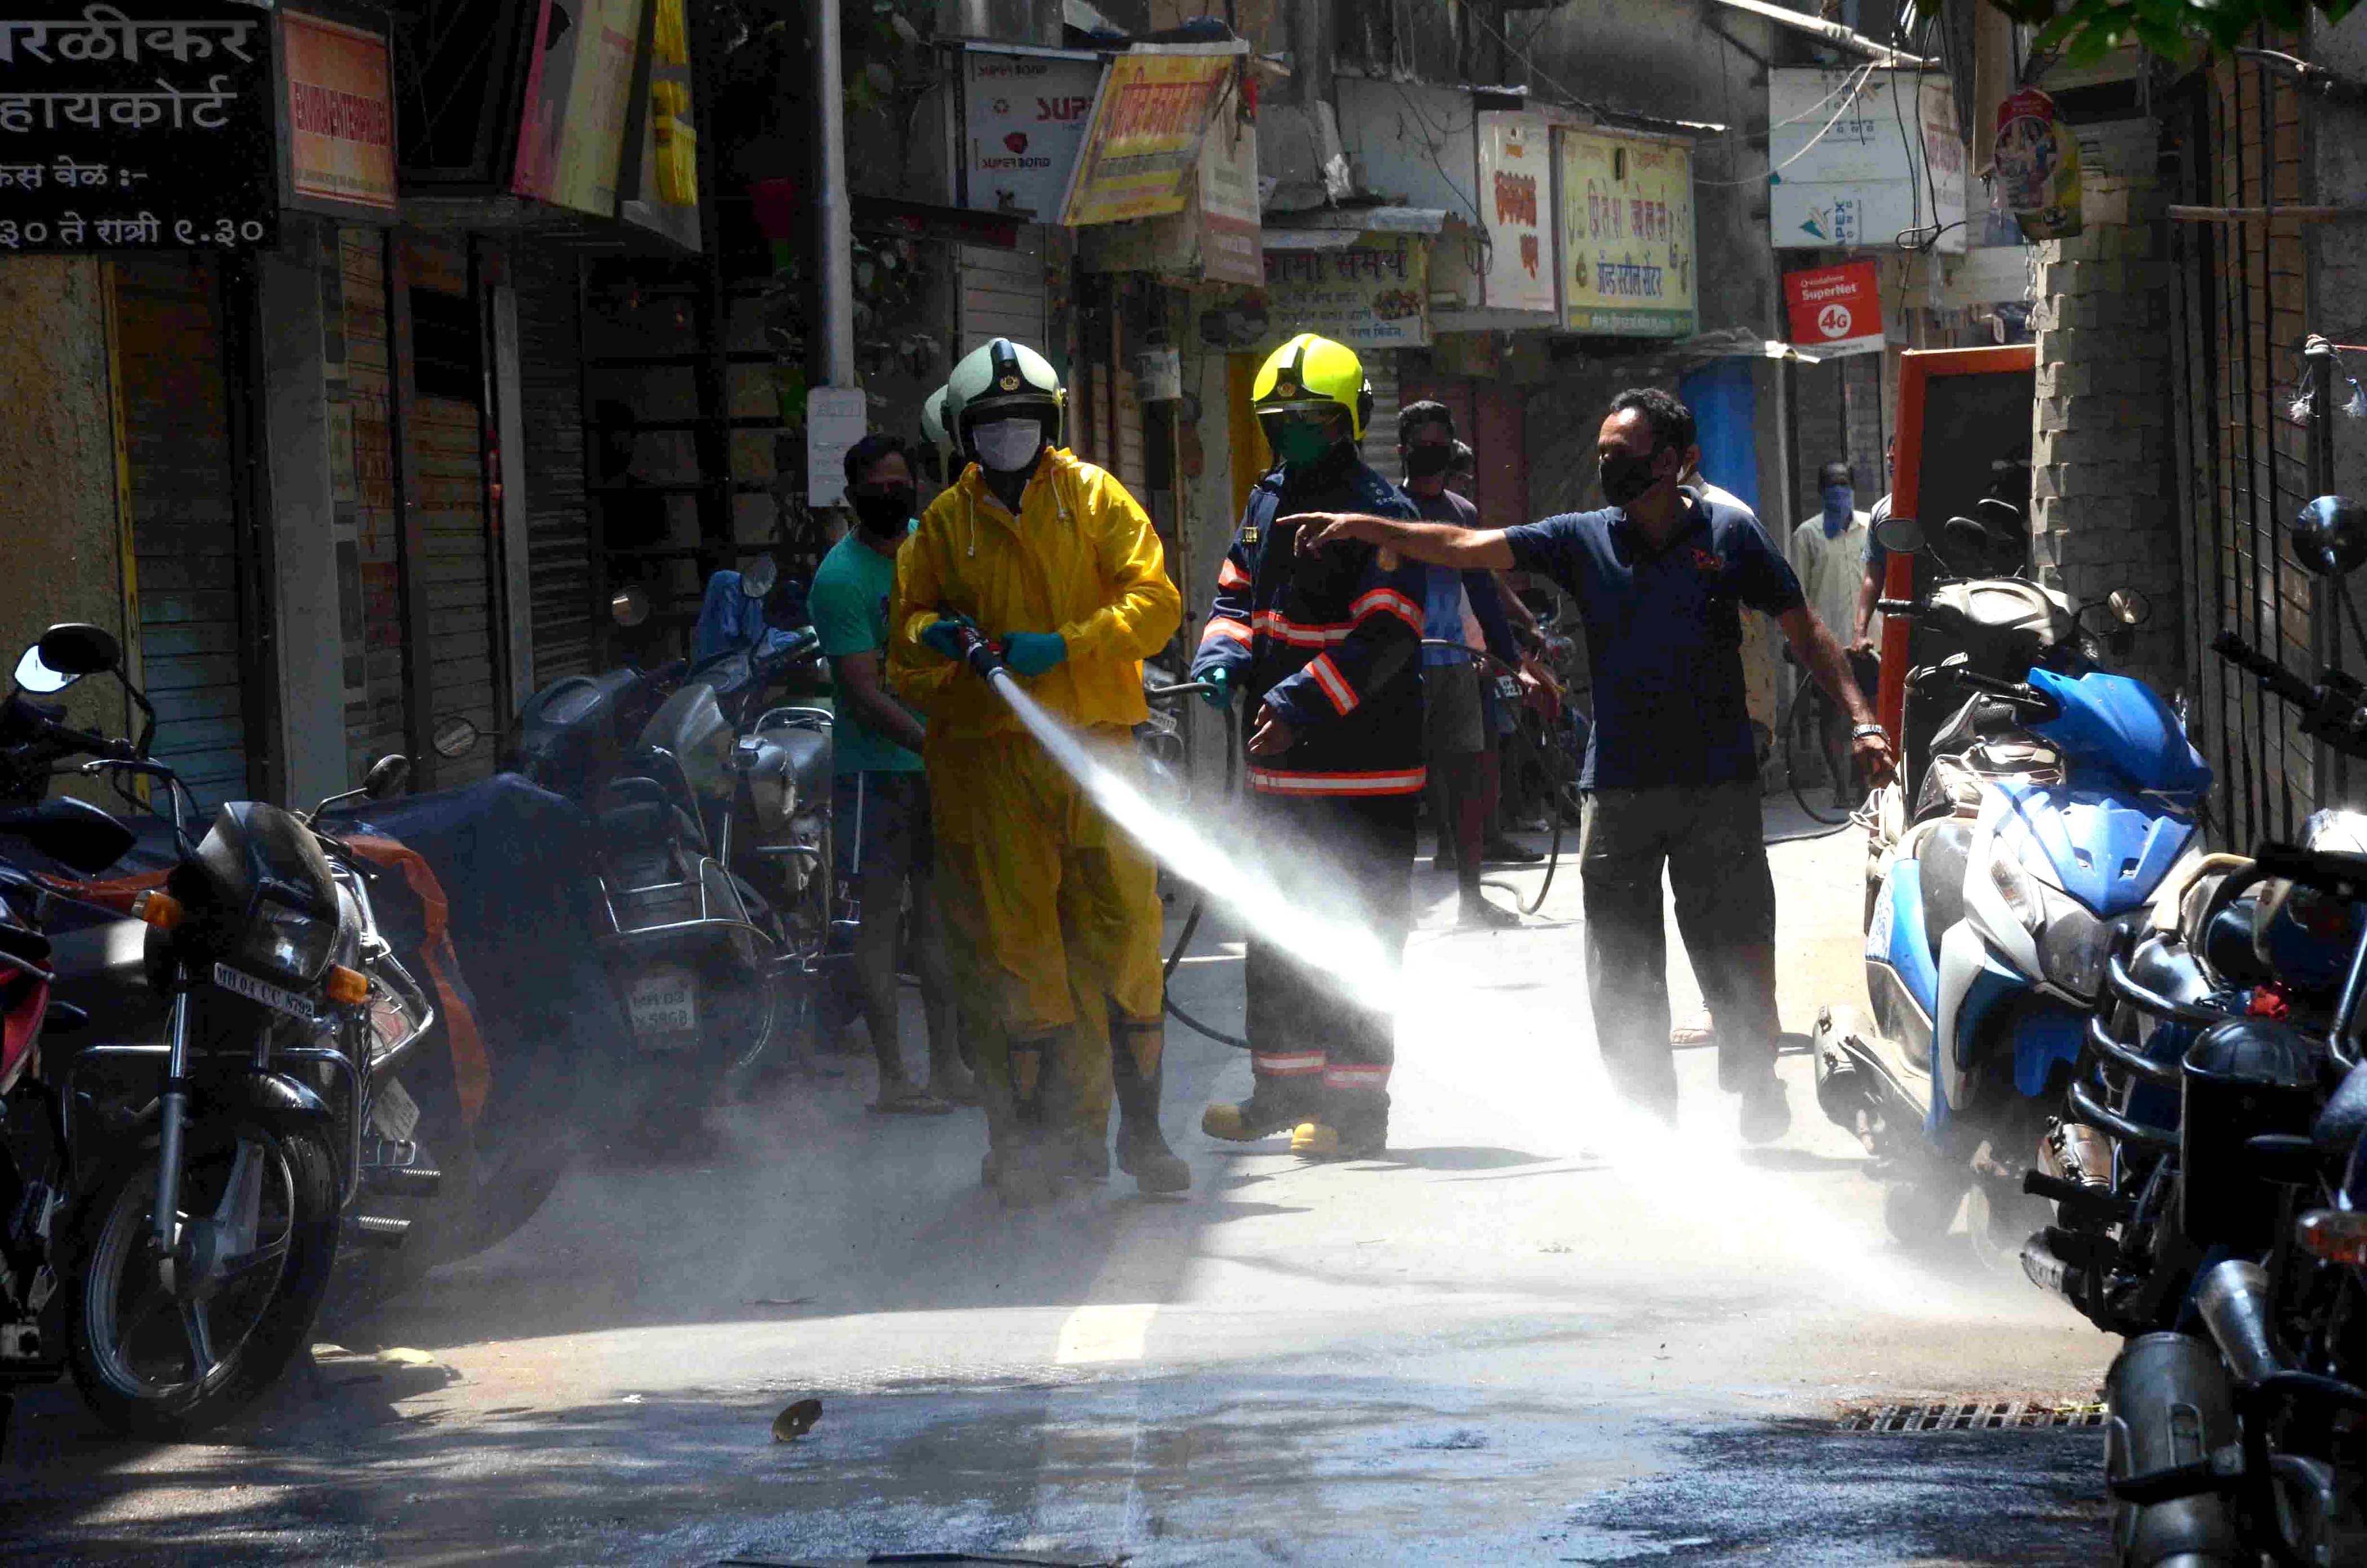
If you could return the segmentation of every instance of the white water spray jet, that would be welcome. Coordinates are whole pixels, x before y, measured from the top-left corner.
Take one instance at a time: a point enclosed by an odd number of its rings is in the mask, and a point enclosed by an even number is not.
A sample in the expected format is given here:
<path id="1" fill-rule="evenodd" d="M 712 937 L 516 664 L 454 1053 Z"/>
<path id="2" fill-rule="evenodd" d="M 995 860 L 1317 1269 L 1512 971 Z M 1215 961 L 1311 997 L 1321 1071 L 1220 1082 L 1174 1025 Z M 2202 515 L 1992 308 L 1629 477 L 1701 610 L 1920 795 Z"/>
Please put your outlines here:
<path id="1" fill-rule="evenodd" d="M 1256 931 L 1281 936 L 1303 961 L 1353 991 L 1358 1003 L 1393 1014 L 1403 1034 L 1432 1040 L 1522 1039 L 1544 1030 L 1570 1031 L 1569 1020 L 1523 1013 L 1498 995 L 1435 975 L 1409 985 L 1399 955 L 1354 920 L 1325 911 L 1342 908 L 1326 880 L 1337 881 L 1322 853 L 1258 836 L 1253 855 L 1233 853 L 1180 815 L 1162 808 L 1028 695 L 1008 672 L 997 669 L 991 682 L 1033 735 L 1105 813 L 1164 866 Z M 1575 1049 L 1556 1054 L 1550 1077 L 1529 1074 L 1497 1109 L 1501 1121 L 1546 1146 L 1577 1133 L 1646 1199 L 1713 1239 L 1712 1249 L 1740 1261 L 1764 1256 L 1773 1244 L 1829 1272 L 1847 1268 L 1855 1303 L 1919 1317 L 1944 1310 L 1931 1278 L 1866 1249 L 1863 1237 L 1795 1198 L 1777 1212 L 1774 1195 L 1789 1191 L 1741 1161 L 1732 1142 L 1678 1132 L 1631 1106 L 1611 1085 L 1596 1053 Z M 1255 832 L 1238 812 L 1227 820 L 1228 831 Z"/>

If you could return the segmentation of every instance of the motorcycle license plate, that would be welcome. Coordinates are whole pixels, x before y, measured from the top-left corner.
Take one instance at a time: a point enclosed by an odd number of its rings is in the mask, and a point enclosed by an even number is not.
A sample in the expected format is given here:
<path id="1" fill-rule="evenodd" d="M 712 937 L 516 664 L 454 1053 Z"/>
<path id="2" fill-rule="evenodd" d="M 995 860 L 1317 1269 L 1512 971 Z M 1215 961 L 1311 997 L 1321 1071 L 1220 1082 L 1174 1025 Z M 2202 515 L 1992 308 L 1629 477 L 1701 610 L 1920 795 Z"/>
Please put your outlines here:
<path id="1" fill-rule="evenodd" d="M 698 996 L 696 978 L 687 971 L 668 970 L 643 975 L 633 981 L 629 992 L 629 1006 L 633 1029 L 645 1049 L 659 1050 L 681 1049 L 692 1044 L 698 1028 Z"/>
<path id="2" fill-rule="evenodd" d="M 387 1077 L 377 1087 L 372 1106 L 371 1123 L 379 1136 L 391 1142 L 409 1142 L 420 1119 L 420 1108 L 395 1078 Z"/>
<path id="3" fill-rule="evenodd" d="M 213 973 L 214 982 L 223 989 L 292 1017 L 309 1021 L 315 1017 L 314 1010 L 305 996 L 278 987 L 218 961 Z"/>
<path id="4" fill-rule="evenodd" d="M 1517 678 L 1508 676 L 1498 676 L 1496 679 L 1496 688 L 1499 698 L 1510 700 L 1518 700 L 1521 696 L 1521 687 Z"/>

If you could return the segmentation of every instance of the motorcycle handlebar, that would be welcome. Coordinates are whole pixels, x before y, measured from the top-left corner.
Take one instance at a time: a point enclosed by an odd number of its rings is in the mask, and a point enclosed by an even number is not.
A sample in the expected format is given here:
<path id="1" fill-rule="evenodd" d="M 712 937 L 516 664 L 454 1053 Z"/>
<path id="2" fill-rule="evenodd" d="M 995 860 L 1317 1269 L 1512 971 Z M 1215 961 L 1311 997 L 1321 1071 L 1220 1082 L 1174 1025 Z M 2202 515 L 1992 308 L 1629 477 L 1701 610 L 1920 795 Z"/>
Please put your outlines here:
<path id="1" fill-rule="evenodd" d="M 1913 599 L 1877 598 L 1875 608 L 1880 613 L 1886 616 L 1894 616 L 1910 619 L 1920 613 L 1920 606 Z"/>
<path id="2" fill-rule="evenodd" d="M 2311 687 L 2276 660 L 2262 654 L 2233 630 L 2223 630 L 2211 644 L 2218 656 L 2256 676 L 2268 691 L 2299 706 L 2309 706 L 2316 700 Z"/>

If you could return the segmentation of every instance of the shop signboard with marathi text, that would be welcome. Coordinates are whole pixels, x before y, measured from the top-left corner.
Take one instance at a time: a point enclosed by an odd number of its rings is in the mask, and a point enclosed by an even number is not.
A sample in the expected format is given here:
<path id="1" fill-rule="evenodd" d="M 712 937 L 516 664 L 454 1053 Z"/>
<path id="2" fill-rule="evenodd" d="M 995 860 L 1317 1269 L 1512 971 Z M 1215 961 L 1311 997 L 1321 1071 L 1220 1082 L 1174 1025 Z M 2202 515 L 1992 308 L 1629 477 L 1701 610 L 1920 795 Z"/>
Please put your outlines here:
<path id="1" fill-rule="evenodd" d="M 512 188 L 515 193 L 602 217 L 615 217 L 645 0 L 583 0 L 570 6 L 558 0 L 542 0 L 536 37 L 539 43 L 528 73 Z"/>
<path id="2" fill-rule="evenodd" d="M 1479 200 L 1489 241 L 1484 276 L 1484 304 L 1491 309 L 1553 312 L 1557 305 L 1551 203 L 1552 131 L 1542 118 L 1514 111 L 1483 110 L 1477 115 Z"/>
<path id="3" fill-rule="evenodd" d="M 1056 219 L 1078 158 L 1104 67 L 1099 56 L 1086 53 L 965 45 L 963 55 L 965 153 L 959 202 L 969 210 L 1006 212 L 1049 223 Z"/>
<path id="4" fill-rule="evenodd" d="M 1591 335 L 1670 337 L 1689 335 L 1697 330 L 1697 268 L 1690 148 L 1681 143 L 1589 131 L 1557 131 L 1563 323 L 1568 331 Z"/>
<path id="5" fill-rule="evenodd" d="M 278 12 L 285 113 L 281 127 L 287 151 L 287 196 L 291 205 L 382 218 L 398 208 L 393 102 L 387 34 L 289 10 Z"/>
<path id="6" fill-rule="evenodd" d="M 227 0 L 128 0 L 68 6 L 0 0 L 0 252 L 266 247 L 277 243 L 278 197 L 268 11 Z"/>
<path id="7" fill-rule="evenodd" d="M 1312 332 L 1361 351 L 1429 347 L 1433 340 L 1428 310 L 1429 237 L 1416 234 L 1366 233 L 1347 248 L 1285 249 L 1268 245 L 1263 257 L 1270 330 L 1264 347 L 1270 348 L 1300 333 Z"/>
<path id="8" fill-rule="evenodd" d="M 1061 209 L 1060 222 L 1067 227 L 1128 222 L 1183 211 L 1205 136 L 1245 56 L 1246 44 L 1138 45 L 1113 60 L 1100 85 L 1087 131 Z"/>

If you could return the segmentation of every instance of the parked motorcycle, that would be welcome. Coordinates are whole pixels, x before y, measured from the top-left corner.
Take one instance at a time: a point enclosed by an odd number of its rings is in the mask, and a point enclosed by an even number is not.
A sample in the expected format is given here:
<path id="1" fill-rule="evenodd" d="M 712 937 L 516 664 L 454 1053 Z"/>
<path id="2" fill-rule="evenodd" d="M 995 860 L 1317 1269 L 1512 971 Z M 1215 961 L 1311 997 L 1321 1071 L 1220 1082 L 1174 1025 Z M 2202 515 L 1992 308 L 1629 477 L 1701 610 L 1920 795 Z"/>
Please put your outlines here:
<path id="1" fill-rule="evenodd" d="M 1932 762 L 1916 816 L 1906 821 L 1898 793 L 1870 815 L 1878 883 L 1870 900 L 1865 968 L 1874 1019 L 1839 1004 L 1820 1012 L 1814 1037 L 1820 1108 L 1865 1143 L 1886 1188 L 1886 1221 L 1901 1241 L 1922 1244 L 1942 1235 L 1969 1194 L 1975 1247 L 1997 1262 L 2014 1256 L 2036 1210 L 2020 1187 L 2079 1051 L 2111 947 L 2191 846 L 2209 771 L 2162 700 L 2140 682 L 2095 668 L 2078 636 L 2081 610 L 2058 594 L 2012 578 L 1942 584 L 1913 601 L 1883 601 L 1884 613 L 1925 621 L 1958 652 L 1913 674 L 1917 687 L 1962 694 L 1963 701 L 1931 741 Z M 1921 547 L 1912 520 L 1891 519 L 1884 542 L 1897 551 Z M 2129 626 L 2145 613 L 2137 597 L 2118 593 L 2102 606 Z"/>
<path id="2" fill-rule="evenodd" d="M 809 627 L 769 627 L 682 671 L 674 684 L 630 670 L 555 682 L 529 700 L 520 719 L 516 754 L 522 772 L 586 806 L 600 841 L 600 891 L 606 944 L 626 967 L 623 986 L 636 1047 L 650 1064 L 699 1058 L 704 1080 L 718 1086 L 742 1083 L 777 1041 L 804 1025 L 854 917 L 837 880 L 832 844 L 830 710 L 810 705 L 762 706 L 787 678 L 819 658 L 819 636 Z M 780 600 L 767 574 L 736 574 L 738 590 L 754 606 Z M 645 1096 L 652 1114 L 687 1103 L 677 1086 Z M 623 739 L 629 720 L 645 714 L 629 743 Z"/>
<path id="3" fill-rule="evenodd" d="M 74 946 L 51 938 L 41 1101 L 55 1109 L 33 1236 L 56 1290 L 34 1284 L 11 1299 L 25 1312 L 59 1308 L 63 1332 L 20 1320 L 12 1343 L 49 1355 L 58 1343 L 85 1400 L 107 1425 L 141 1435 L 179 1438 L 215 1426 L 274 1381 L 304 1343 L 345 1239 L 400 1244 L 405 1222 L 346 1211 L 364 1188 L 432 1189 L 437 1174 L 416 1160 L 415 1113 L 392 1074 L 434 1021 L 434 1007 L 378 933 L 368 891 L 371 870 L 302 819 L 260 801 L 225 804 L 199 839 L 181 781 L 139 744 L 74 729 L 32 701 L 98 672 L 123 675 L 114 638 L 97 627 L 55 626 L 25 653 L 0 723 L 0 751 L 16 772 L 41 771 L 76 753 L 98 754 L 72 771 L 158 791 L 172 822 L 173 868 L 134 903 L 132 919 L 107 921 Z M 62 801 L 42 808 L 72 834 L 33 818 L 17 835 L 82 869 L 98 865 L 101 830 Z M 139 1014 L 124 998 L 136 986 L 163 1000 L 163 1039 L 122 1039 L 96 1024 Z M 19 878 L 37 924 L 76 897 L 68 889 Z M 409 764 L 390 756 L 357 795 L 400 790 Z M 20 936 L 18 981 L 30 979 L 32 944 Z M 12 1238 L 11 1275 L 37 1256 Z M 119 857 L 132 836 L 119 826 L 111 848 Z"/>

